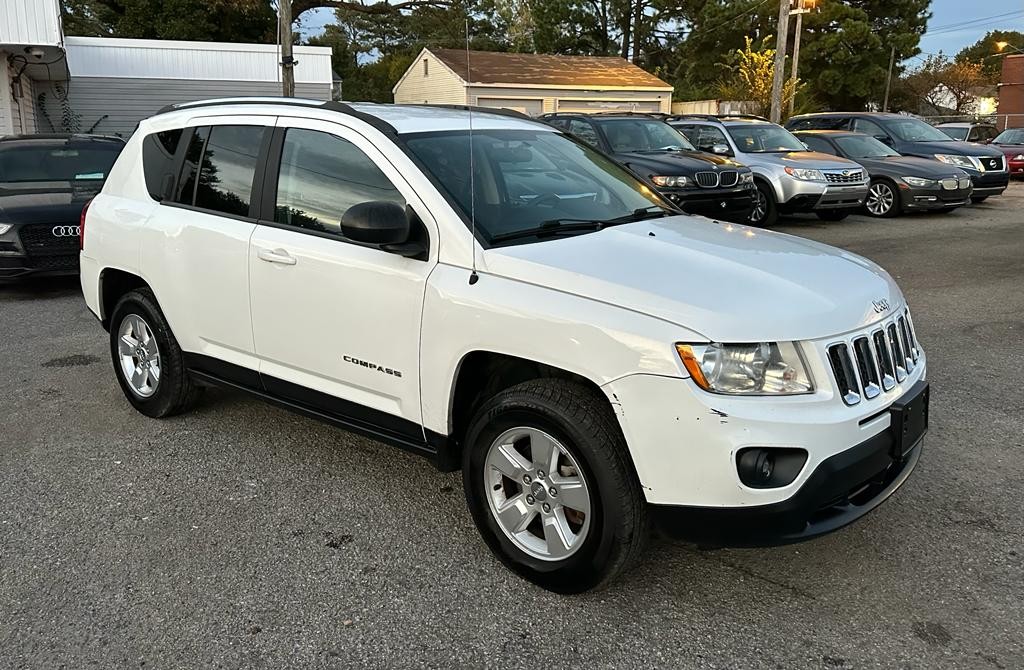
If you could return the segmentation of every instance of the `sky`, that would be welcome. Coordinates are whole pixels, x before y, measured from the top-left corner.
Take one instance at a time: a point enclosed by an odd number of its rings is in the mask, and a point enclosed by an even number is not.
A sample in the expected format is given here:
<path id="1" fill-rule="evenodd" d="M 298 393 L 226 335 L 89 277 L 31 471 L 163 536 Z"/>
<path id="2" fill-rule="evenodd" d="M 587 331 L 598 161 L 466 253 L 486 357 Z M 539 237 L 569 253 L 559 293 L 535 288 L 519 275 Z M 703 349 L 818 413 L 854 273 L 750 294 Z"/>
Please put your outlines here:
<path id="1" fill-rule="evenodd" d="M 952 57 L 962 48 L 978 41 L 990 30 L 1016 30 L 1024 32 L 1024 0 L 932 0 L 931 10 L 933 15 L 928 24 L 928 32 L 923 36 L 919 47 L 924 54 L 941 51 Z M 333 10 L 319 9 L 307 12 L 302 17 L 302 35 L 306 37 L 322 32 L 323 25 L 333 22 Z M 1024 44 L 1016 46 L 1024 51 Z"/>

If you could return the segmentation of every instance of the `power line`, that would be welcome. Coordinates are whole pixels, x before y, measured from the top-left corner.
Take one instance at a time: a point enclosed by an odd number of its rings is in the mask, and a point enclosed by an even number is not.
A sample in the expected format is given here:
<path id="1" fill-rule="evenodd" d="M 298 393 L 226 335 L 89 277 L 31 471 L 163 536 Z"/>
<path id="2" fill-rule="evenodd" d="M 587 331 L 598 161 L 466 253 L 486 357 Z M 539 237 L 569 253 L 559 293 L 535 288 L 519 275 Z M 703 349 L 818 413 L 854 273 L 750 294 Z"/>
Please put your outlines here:
<path id="1" fill-rule="evenodd" d="M 931 36 L 952 33 L 967 29 L 977 28 L 992 20 L 1005 20 L 1009 18 L 1016 18 L 1020 16 L 1024 16 L 1024 10 L 1018 11 L 995 17 L 987 17 L 964 22 L 957 24 L 951 24 L 942 28 L 929 30 L 924 33 L 924 36 Z"/>
<path id="2" fill-rule="evenodd" d="M 985 21 L 1002 18 L 1010 15 L 1024 13 L 1024 10 L 1012 10 L 1012 11 L 987 17 L 983 17 L 981 18 L 968 20 L 966 23 L 971 23 L 981 21 Z M 938 26 L 936 26 L 931 30 L 940 30 L 948 28 L 956 27 L 966 22 L 955 22 L 955 23 Z"/>

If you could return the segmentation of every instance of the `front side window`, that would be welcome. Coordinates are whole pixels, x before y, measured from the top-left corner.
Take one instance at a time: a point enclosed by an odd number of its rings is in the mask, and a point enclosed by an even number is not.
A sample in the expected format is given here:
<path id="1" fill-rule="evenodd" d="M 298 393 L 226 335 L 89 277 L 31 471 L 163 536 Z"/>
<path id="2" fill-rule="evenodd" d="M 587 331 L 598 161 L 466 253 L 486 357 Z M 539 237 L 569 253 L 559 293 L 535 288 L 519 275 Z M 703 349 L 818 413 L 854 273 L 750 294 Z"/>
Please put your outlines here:
<path id="1" fill-rule="evenodd" d="M 727 140 L 723 132 L 719 129 L 713 126 L 701 126 L 699 129 L 699 136 L 697 146 L 703 149 L 709 150 L 716 145 L 724 145 L 728 146 Z"/>
<path id="2" fill-rule="evenodd" d="M 891 120 L 887 120 L 886 125 L 889 131 L 899 139 L 908 142 L 924 141 L 928 142 L 953 141 L 950 137 L 930 124 L 915 118 L 908 117 Z"/>
<path id="3" fill-rule="evenodd" d="M 238 216 L 248 216 L 253 184 L 260 147 L 265 129 L 261 126 L 235 126 L 226 125 L 212 127 L 203 153 L 195 195 L 195 207 Z"/>
<path id="4" fill-rule="evenodd" d="M 955 140 L 965 141 L 968 131 L 968 127 L 950 127 L 944 126 L 939 129 L 946 135 Z"/>
<path id="5" fill-rule="evenodd" d="M 405 143 L 468 221 L 474 209 L 477 230 L 488 243 L 525 231 L 565 223 L 581 222 L 624 223 L 649 210 L 656 210 L 659 215 L 672 210 L 654 192 L 624 169 L 598 152 L 557 132 L 530 130 L 477 130 L 472 135 L 474 179 L 470 180 L 469 133 L 461 130 L 407 135 Z M 549 239 L 542 234 L 536 239 Z"/>
<path id="6" fill-rule="evenodd" d="M 861 158 L 872 158 L 893 157 L 901 155 L 888 146 L 875 138 L 868 136 L 845 136 L 835 140 L 838 145 L 842 148 L 847 157 L 855 160 Z"/>
<path id="7" fill-rule="evenodd" d="M 808 135 L 803 135 L 799 138 L 813 151 L 835 155 L 836 151 L 828 141 L 819 137 Z"/>
<path id="8" fill-rule="evenodd" d="M 340 222 L 346 210 L 353 205 L 369 201 L 392 201 L 404 206 L 406 200 L 378 167 L 363 151 L 347 140 L 324 132 L 290 127 L 286 132 L 282 149 L 275 210 L 275 222 L 314 231 L 341 234 Z"/>
<path id="9" fill-rule="evenodd" d="M 616 153 L 653 152 L 675 150 L 686 150 L 691 151 L 696 150 L 683 135 L 666 123 L 655 119 L 639 117 L 635 118 L 607 119 L 599 121 L 602 130 L 612 151 Z"/>
<path id="10" fill-rule="evenodd" d="M 595 147 L 600 147 L 600 142 L 595 129 L 589 122 L 578 119 L 572 119 L 569 124 L 569 131 L 582 140 Z"/>
<path id="11" fill-rule="evenodd" d="M 877 123 L 871 120 L 863 118 L 855 118 L 853 122 L 853 131 L 860 132 L 877 138 L 880 137 L 888 137 L 888 133 Z"/>
<path id="12" fill-rule="evenodd" d="M 763 123 L 759 124 L 748 124 L 727 126 L 727 130 L 740 152 L 747 153 L 783 153 L 808 151 L 801 142 L 791 133 L 780 126 L 773 124 Z"/>

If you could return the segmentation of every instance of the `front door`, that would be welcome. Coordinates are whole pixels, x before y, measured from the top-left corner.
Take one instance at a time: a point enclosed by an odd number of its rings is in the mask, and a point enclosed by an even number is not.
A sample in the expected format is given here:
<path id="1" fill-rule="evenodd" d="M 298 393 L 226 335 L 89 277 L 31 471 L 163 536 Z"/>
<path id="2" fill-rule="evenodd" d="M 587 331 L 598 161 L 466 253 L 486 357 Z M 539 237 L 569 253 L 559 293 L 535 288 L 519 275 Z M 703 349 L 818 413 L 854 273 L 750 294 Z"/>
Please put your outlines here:
<path id="1" fill-rule="evenodd" d="M 281 117 L 276 133 L 270 159 L 265 187 L 273 201 L 273 219 L 267 205 L 249 245 L 249 266 L 253 337 L 263 385 L 274 394 L 390 437 L 418 443 L 423 441 L 419 396 L 419 335 L 426 280 L 436 258 L 437 233 L 425 208 L 399 173 L 373 145 L 355 130 L 331 122 Z M 408 258 L 345 239 L 339 225 L 347 208 L 363 201 L 394 201 L 415 211 L 431 240 L 429 261 Z"/>

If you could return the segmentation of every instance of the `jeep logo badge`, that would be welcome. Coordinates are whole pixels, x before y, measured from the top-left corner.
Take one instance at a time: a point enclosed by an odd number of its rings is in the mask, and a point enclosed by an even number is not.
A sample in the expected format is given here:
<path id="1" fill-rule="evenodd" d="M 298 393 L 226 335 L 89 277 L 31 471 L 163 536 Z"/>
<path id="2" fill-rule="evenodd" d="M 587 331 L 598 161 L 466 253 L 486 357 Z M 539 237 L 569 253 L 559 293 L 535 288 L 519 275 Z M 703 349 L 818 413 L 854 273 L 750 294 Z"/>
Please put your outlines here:
<path id="1" fill-rule="evenodd" d="M 872 301 L 872 304 L 875 312 L 880 314 L 888 311 L 890 306 L 887 299 L 883 299 Z"/>

